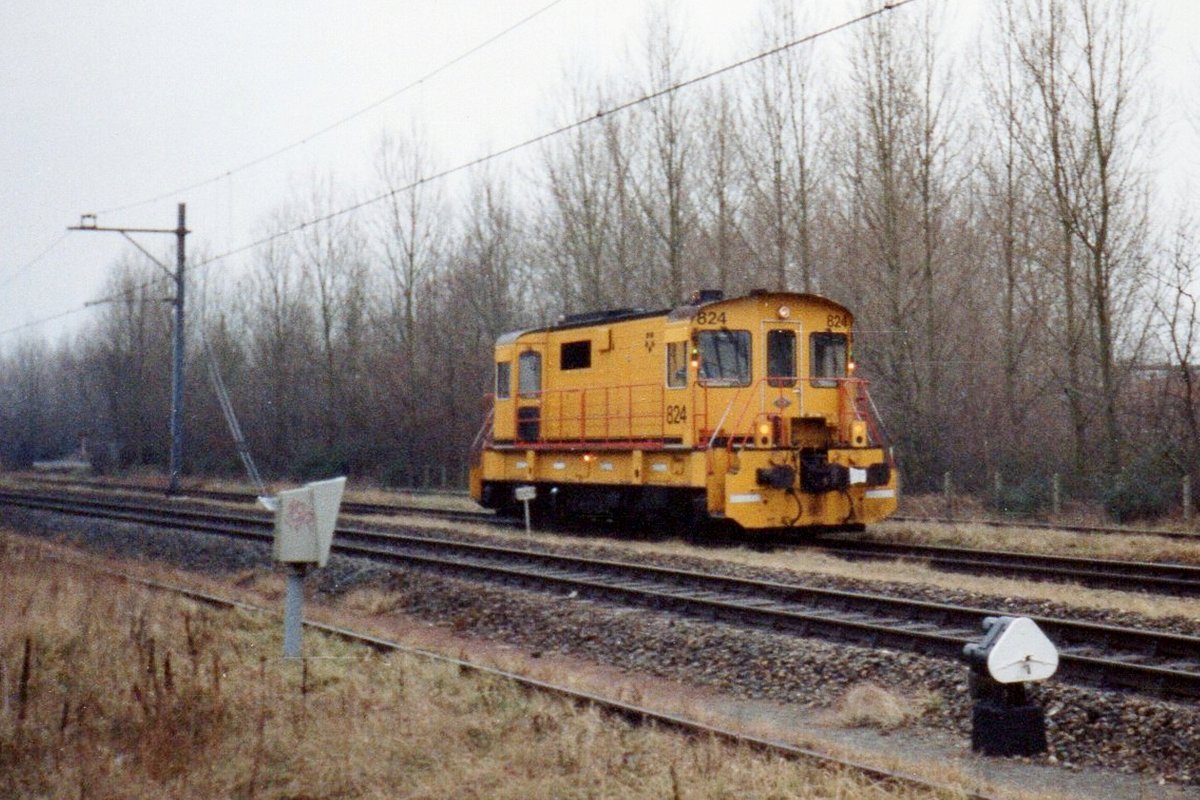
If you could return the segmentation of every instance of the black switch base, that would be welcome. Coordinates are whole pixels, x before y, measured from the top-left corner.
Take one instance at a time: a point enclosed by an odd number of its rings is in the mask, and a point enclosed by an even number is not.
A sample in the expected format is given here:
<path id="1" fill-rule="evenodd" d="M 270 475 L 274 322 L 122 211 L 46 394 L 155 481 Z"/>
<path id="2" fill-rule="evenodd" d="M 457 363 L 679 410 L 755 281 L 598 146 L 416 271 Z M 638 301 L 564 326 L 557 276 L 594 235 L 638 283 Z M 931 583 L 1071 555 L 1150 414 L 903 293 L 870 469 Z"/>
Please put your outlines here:
<path id="1" fill-rule="evenodd" d="M 1011 705 L 982 700 L 975 703 L 972 713 L 972 749 L 985 755 L 994 756 L 1031 756 L 1046 752 L 1047 744 L 1044 710 L 1032 704 Z"/>

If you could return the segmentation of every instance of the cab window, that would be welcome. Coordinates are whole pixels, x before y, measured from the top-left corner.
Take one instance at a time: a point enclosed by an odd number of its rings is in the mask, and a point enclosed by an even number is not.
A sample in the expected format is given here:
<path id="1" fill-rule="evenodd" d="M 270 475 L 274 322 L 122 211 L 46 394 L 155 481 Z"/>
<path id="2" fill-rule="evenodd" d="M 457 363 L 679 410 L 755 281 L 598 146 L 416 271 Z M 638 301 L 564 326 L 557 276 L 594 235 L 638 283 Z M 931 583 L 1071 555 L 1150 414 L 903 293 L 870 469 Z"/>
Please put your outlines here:
<path id="1" fill-rule="evenodd" d="M 518 391 L 523 396 L 535 395 L 541 391 L 541 354 L 533 351 L 527 351 L 519 355 Z"/>
<path id="2" fill-rule="evenodd" d="M 767 374 L 769 386 L 778 387 L 790 387 L 796 385 L 796 334 L 794 330 L 784 329 L 767 331 Z"/>
<path id="3" fill-rule="evenodd" d="M 750 384 L 750 368 L 751 336 L 748 331 L 704 330 L 697 333 L 697 342 L 699 353 L 699 378 L 701 383 L 708 385 L 744 386 Z"/>
<path id="4" fill-rule="evenodd" d="M 505 400 L 511 398 L 511 362 L 506 361 L 496 363 L 495 388 L 495 393 L 496 399 Z"/>
<path id="5" fill-rule="evenodd" d="M 668 343 L 666 347 L 667 388 L 684 388 L 687 383 L 687 341 Z"/>
<path id="6" fill-rule="evenodd" d="M 847 336 L 843 333 L 830 333 L 825 332 L 811 334 L 810 373 L 811 382 L 814 387 L 831 388 L 838 386 L 838 380 L 846 377 L 847 349 Z"/>

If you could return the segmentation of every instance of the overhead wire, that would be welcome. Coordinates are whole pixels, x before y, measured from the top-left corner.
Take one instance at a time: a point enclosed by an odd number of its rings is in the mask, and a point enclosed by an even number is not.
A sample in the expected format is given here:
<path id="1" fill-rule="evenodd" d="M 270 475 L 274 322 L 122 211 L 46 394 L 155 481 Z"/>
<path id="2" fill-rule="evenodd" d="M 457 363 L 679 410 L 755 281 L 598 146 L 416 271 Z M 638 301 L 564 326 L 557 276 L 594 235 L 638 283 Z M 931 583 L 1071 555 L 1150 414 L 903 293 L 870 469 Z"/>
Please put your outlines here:
<path id="1" fill-rule="evenodd" d="M 476 167 L 667 95 L 763 60 L 864 22 L 912 3 L 917 0 L 890 0 L 878 8 L 853 18 L 781 44 L 737 61 L 650 92 L 524 140 L 398 187 L 393 187 L 386 191 L 337 210 L 301 222 L 290 227 L 236 247 L 193 264 L 192 269 L 201 269 L 215 263 L 299 232 L 309 227 L 341 217 L 421 186 Z M 6 330 L 0 330 L 0 336 L 22 328 L 51 321 L 81 311 L 90 306 L 117 299 L 148 287 L 152 280 L 112 296 L 59 315 Z M 563 0 L 555 0 L 545 10 Z M 217 178 L 197 185 L 207 185 Z M 173 196 L 169 193 L 154 199 Z"/>
<path id="2" fill-rule="evenodd" d="M 543 133 L 417 180 L 403 186 L 393 188 L 374 196 L 320 216 L 308 219 L 293 226 L 213 256 L 195 265 L 199 268 L 299 232 L 310 226 L 330 221 L 426 184 L 484 164 L 659 98 L 768 58 L 873 18 L 911 3 L 916 0 L 891 0 L 877 9 L 821 30 L 787 42 L 732 63 L 629 100 Z"/>
<path id="3" fill-rule="evenodd" d="M 40 262 L 64 240 L 70 232 L 65 230 L 62 234 L 36 256 L 23 264 L 12 269 L 12 274 L 8 276 L 7 280 L 0 284 L 0 288 L 4 288 L 10 285 L 21 275 Z"/>
<path id="4" fill-rule="evenodd" d="M 49 323 L 88 310 L 88 305 L 78 307 L 47 317 L 34 320 L 7 328 L 0 331 L 0 336 L 5 336 L 19 331 Z"/>
<path id="5" fill-rule="evenodd" d="M 435 77 L 528 23 L 566 0 L 553 0 L 436 68 L 393 91 L 387 95 L 325 126 L 316 131 L 266 154 L 259 156 L 215 176 L 162 193 L 150 198 L 101 210 L 97 214 L 111 213 L 128 210 L 177 196 L 182 193 L 205 187 L 225 179 L 296 149 L 385 104 Z"/>
<path id="6" fill-rule="evenodd" d="M 530 13 L 428 72 L 377 100 L 341 118 L 306 136 L 210 178 L 171 190 L 146 199 L 104 209 L 95 213 L 104 214 L 128 210 L 156 202 L 230 178 L 235 175 L 300 147 L 367 113 L 374 110 L 407 92 L 423 84 L 522 27 L 566 0 L 552 0 Z M 0 331 L 0 337 L 31 327 L 51 322 L 86 310 L 94 306 L 115 300 L 139 290 L 142 286 L 96 301 L 90 301 L 74 309 Z M 62 234 L 49 246 L 32 260 L 14 269 L 13 273 L 0 287 L 7 287 L 18 277 L 43 259 L 69 235 L 69 231 Z"/>

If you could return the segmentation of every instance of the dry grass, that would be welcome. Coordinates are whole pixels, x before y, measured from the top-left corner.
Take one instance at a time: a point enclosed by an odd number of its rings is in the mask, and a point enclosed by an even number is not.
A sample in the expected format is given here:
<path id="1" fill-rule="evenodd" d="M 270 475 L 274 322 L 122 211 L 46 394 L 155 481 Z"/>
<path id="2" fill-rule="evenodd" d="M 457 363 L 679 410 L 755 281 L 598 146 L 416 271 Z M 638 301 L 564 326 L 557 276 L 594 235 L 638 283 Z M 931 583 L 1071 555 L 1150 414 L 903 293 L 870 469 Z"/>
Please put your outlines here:
<path id="1" fill-rule="evenodd" d="M 992 549 L 1003 549 L 1032 553 L 1145 561 L 1176 561 L 1184 563 L 1200 563 L 1200 535 L 1194 540 L 1184 540 L 1137 534 L 1091 534 L 1022 527 L 1018 523 L 1004 528 L 967 523 L 921 523 L 887 522 L 869 528 L 869 535 L 873 539 L 906 543 L 950 545 Z"/>
<path id="2" fill-rule="evenodd" d="M 872 784 L 850 773 L 816 769 L 707 740 L 696 740 L 622 722 L 494 678 L 463 674 L 453 667 L 404 656 L 380 657 L 309 632 L 304 661 L 280 660 L 279 620 L 245 613 L 218 611 L 90 573 L 47 555 L 48 548 L 0 534 L 0 763 L 0 796 L 96 798 L 483 798 L 584 797 L 726 798 L 760 797 L 915 798 L 929 795 Z M 386 597 L 372 601 L 376 613 L 387 608 Z"/>
<path id="3" fill-rule="evenodd" d="M 907 698 L 873 683 L 866 682 L 856 684 L 850 687 L 823 719 L 826 724 L 848 727 L 865 727 L 891 732 L 907 725 L 919 718 L 924 708 L 932 701 L 929 697 Z"/>

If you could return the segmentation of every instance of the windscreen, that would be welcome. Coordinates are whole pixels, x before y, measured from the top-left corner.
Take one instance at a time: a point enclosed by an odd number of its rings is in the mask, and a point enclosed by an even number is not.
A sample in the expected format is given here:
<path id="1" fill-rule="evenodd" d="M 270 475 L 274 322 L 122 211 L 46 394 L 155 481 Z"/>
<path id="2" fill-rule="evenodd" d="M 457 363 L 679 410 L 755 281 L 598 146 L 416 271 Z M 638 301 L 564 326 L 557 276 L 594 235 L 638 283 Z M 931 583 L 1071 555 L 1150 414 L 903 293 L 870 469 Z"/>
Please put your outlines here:
<path id="1" fill-rule="evenodd" d="M 838 380 L 846 377 L 847 349 L 847 336 L 843 333 L 813 333 L 811 337 L 810 372 L 811 382 L 814 387 L 832 388 L 838 386 Z"/>
<path id="2" fill-rule="evenodd" d="M 748 385 L 750 381 L 750 367 L 751 337 L 749 331 L 707 330 L 698 332 L 699 364 L 699 375 L 701 382 L 708 384 L 737 385 Z"/>

